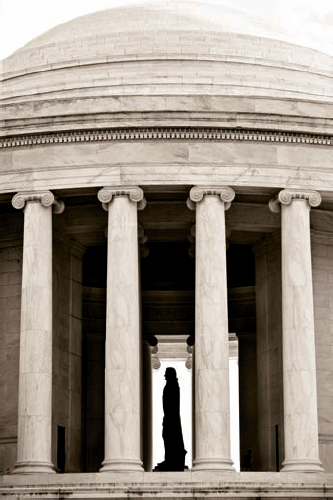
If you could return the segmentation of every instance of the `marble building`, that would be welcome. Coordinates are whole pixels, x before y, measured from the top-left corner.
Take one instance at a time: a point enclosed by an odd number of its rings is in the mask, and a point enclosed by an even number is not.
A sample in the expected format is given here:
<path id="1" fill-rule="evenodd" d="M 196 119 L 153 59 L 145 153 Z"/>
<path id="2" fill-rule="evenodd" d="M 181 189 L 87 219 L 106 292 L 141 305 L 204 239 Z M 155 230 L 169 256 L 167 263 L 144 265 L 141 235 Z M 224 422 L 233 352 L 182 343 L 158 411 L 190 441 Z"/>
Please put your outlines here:
<path id="1" fill-rule="evenodd" d="M 257 19 L 239 19 L 236 11 L 165 0 L 159 3 L 112 9 L 85 16 L 55 27 L 2 61 L 0 141 L 0 470 L 0 494 L 7 499 L 44 498 L 240 498 L 333 498 L 333 57 L 280 39 L 273 26 L 262 27 Z M 164 341 L 175 347 L 174 358 L 191 355 L 193 403 L 193 469 L 181 473 L 152 472 L 151 382 L 153 361 Z M 238 339 L 240 457 L 252 449 L 251 471 L 235 472 L 230 453 L 229 348 Z"/>

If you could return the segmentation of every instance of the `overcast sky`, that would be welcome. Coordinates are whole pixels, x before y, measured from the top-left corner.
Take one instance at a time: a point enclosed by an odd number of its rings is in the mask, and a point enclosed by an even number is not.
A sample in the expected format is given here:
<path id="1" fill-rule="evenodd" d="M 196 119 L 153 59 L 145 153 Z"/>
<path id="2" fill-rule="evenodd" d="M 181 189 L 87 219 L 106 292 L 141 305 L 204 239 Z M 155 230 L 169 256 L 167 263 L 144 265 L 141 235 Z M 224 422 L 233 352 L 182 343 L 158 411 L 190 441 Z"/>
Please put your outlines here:
<path id="1" fill-rule="evenodd" d="M 142 3 L 142 0 L 58 0 L 54 1 L 42 0 L 0 0 L 0 60 L 9 55 L 32 39 L 54 26 L 84 14 L 116 6 L 121 6 Z M 302 45 L 311 47 L 333 55 L 333 0 L 206 0 L 206 3 L 213 4 L 229 5 L 254 14 L 259 14 L 276 23 L 277 28 L 294 34 L 297 38 L 296 42 Z"/>

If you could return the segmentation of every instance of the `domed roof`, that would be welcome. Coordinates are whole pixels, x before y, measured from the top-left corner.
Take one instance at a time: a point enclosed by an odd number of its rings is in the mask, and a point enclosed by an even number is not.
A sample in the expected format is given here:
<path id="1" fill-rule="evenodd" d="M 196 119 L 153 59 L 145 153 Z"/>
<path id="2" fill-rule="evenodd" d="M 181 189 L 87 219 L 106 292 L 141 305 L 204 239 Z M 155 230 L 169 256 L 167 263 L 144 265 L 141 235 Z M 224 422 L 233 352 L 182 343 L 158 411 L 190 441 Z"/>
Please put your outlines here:
<path id="1" fill-rule="evenodd" d="M 260 35 L 272 38 L 279 38 L 282 34 L 271 21 L 257 15 L 246 14 L 239 9 L 224 5 L 213 5 L 202 2 L 187 0 L 158 0 L 154 2 L 145 2 L 131 6 L 117 7 L 82 16 L 55 27 L 31 41 L 25 47 L 26 49 L 60 42 L 66 39 L 110 36 L 115 33 L 140 32 L 153 30 L 166 31 L 211 31 L 239 33 L 253 35 Z"/>
<path id="2" fill-rule="evenodd" d="M 293 41 L 293 35 L 276 26 L 271 20 L 255 15 L 250 15 L 236 8 L 223 5 L 212 5 L 190 0 L 161 0 L 129 6 L 113 8 L 82 16 L 55 27 L 31 41 L 4 61 L 4 73 L 28 73 L 38 68 L 59 67 L 63 63 L 84 64 L 88 62 L 98 62 L 104 58 L 134 55 L 138 56 L 149 53 L 175 53 L 240 54 L 244 54 L 244 41 L 237 40 L 236 36 L 230 41 L 228 35 L 246 35 L 289 42 Z M 287 57 L 282 45 L 268 49 L 274 59 L 274 51 L 290 62 L 297 57 L 297 52 L 289 50 Z M 321 58 L 316 51 L 312 51 L 304 61 L 304 53 L 301 58 L 306 65 L 316 65 L 316 60 Z M 256 54 L 256 48 L 251 46 L 255 57 L 263 56 L 261 47 Z"/>
<path id="3" fill-rule="evenodd" d="M 31 126 L 41 118 L 38 127 L 45 121 L 45 127 L 56 127 L 67 116 L 65 127 L 80 127 L 89 114 L 89 123 L 110 123 L 109 116 L 114 120 L 126 119 L 128 110 L 137 112 L 136 119 L 141 119 L 147 112 L 162 113 L 156 122 L 174 123 L 168 112 L 200 113 L 221 111 L 236 113 L 240 108 L 246 113 L 270 114 L 273 105 L 276 112 L 306 115 L 310 112 L 307 104 L 297 107 L 299 101 L 333 105 L 333 57 L 326 54 L 280 40 L 284 37 L 259 16 L 249 16 L 230 7 L 208 5 L 190 0 L 161 0 L 128 7 L 114 8 L 80 17 L 52 29 L 35 39 L 3 61 L 3 75 L 2 96 L 5 120 L 16 122 L 18 116 L 31 121 Z M 324 117 L 332 116 L 328 106 L 324 113 Z"/>

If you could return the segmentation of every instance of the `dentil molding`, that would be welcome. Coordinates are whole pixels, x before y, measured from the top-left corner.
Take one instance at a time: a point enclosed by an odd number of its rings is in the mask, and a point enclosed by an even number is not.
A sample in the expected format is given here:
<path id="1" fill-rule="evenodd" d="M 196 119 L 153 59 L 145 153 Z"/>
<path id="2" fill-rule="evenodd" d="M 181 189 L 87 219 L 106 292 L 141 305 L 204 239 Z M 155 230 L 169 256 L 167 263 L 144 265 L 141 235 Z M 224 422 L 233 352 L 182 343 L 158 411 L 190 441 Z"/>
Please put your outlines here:
<path id="1" fill-rule="evenodd" d="M 0 148 L 21 147 L 48 144 L 79 143 L 108 141 L 153 140 L 196 140 L 231 141 L 262 142 L 287 143 L 296 143 L 312 145 L 318 145 L 333 146 L 333 137 L 329 135 L 304 133 L 248 129 L 229 129 L 223 128 L 171 127 L 149 127 L 147 128 L 128 128 L 87 130 L 54 132 L 39 134 L 36 133 L 3 137 L 0 138 Z"/>

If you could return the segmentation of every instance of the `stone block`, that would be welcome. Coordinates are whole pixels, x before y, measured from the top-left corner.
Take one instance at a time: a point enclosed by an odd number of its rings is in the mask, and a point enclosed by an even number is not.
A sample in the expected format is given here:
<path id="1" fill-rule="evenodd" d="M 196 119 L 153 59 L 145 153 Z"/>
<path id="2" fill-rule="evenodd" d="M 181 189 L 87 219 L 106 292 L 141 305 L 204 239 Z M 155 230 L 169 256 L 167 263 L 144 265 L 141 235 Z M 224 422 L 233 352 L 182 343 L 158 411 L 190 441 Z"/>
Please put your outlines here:
<path id="1" fill-rule="evenodd" d="M 23 248 L 22 244 L 21 246 L 14 246 L 9 248 L 8 252 L 8 261 L 17 261 L 15 262 L 19 264 L 19 270 L 21 270 L 22 266 Z"/>
<path id="2" fill-rule="evenodd" d="M 328 473 L 332 474 L 333 472 L 333 464 L 332 460 L 333 452 L 333 442 L 330 442 L 326 443 L 321 443 L 320 446 L 320 458 L 323 464 L 323 467 L 326 473 Z"/>
<path id="3" fill-rule="evenodd" d="M 69 464 L 68 465 L 68 472 L 81 472 L 81 445 L 82 439 L 81 430 L 74 429 L 72 428 L 67 429 L 68 443 L 69 444 L 67 454 Z"/>
<path id="4" fill-rule="evenodd" d="M 314 242 L 311 246 L 311 254 L 313 259 L 313 263 L 314 267 L 318 267 L 316 266 L 321 263 L 321 257 L 327 257 L 328 255 L 328 246 L 323 244 Z"/>
<path id="5" fill-rule="evenodd" d="M 19 310 L 20 312 L 21 306 L 21 294 L 17 295 L 19 296 L 9 297 L 7 298 L 8 309 L 12 309 Z M 1 302 L 1 298 L 0 300 Z"/>
<path id="6" fill-rule="evenodd" d="M 72 279 L 78 283 L 82 283 L 82 258 L 77 257 L 73 255 L 72 254 L 71 261 L 71 273 Z"/>
<path id="7" fill-rule="evenodd" d="M 319 396 L 318 399 L 318 406 L 319 410 L 324 410 L 329 409 L 327 410 L 332 410 L 333 406 L 333 397 L 329 396 Z"/>
<path id="8" fill-rule="evenodd" d="M 328 353 L 330 353 L 330 346 L 332 346 L 333 345 L 333 341 L 332 334 L 329 327 L 325 330 L 317 330 L 317 322 L 315 322 L 316 342 L 316 352 L 320 345 L 326 346 Z M 326 319 L 322 321 L 326 322 Z"/>
<path id="9" fill-rule="evenodd" d="M 82 373 L 82 360 L 81 356 L 78 356 L 71 354 L 70 360 L 71 380 L 71 390 L 77 392 L 77 393 L 81 393 L 82 387 L 81 381 Z"/>
<path id="10" fill-rule="evenodd" d="M 77 318 L 72 317 L 71 320 L 71 353 L 72 353 L 78 356 L 81 356 L 82 352 L 82 320 Z"/>
<path id="11" fill-rule="evenodd" d="M 8 284 L 8 273 L 4 273 L 0 274 L 0 287 L 5 286 Z"/>
<path id="12" fill-rule="evenodd" d="M 313 280 L 313 290 L 314 294 L 330 294 L 330 292 L 332 285 L 331 286 L 328 282 L 322 281 L 323 282 Z"/>
<path id="13" fill-rule="evenodd" d="M 331 358 L 331 357 L 333 354 L 333 346 L 327 346 L 327 344 L 317 344 L 316 342 L 316 355 L 318 358 Z M 317 367 L 317 372 L 318 370 L 318 365 Z M 331 353 L 331 349 L 332 347 L 332 351 Z"/>
<path id="14" fill-rule="evenodd" d="M 72 390 L 70 395 L 71 401 L 71 411 L 70 420 L 71 424 L 70 424 L 72 428 L 77 430 L 81 430 L 82 425 L 81 421 L 82 411 L 81 407 L 82 405 L 82 397 L 80 393 L 74 392 Z"/>
<path id="15" fill-rule="evenodd" d="M 8 302 L 7 297 L 3 298 L 0 298 L 0 311 L 6 311 L 8 308 Z"/>
<path id="16" fill-rule="evenodd" d="M 82 318 L 82 284 L 75 281 L 72 281 L 72 315 L 77 318 Z"/>
<path id="17" fill-rule="evenodd" d="M 327 319 L 327 315 L 328 311 L 326 306 L 324 307 L 320 307 L 316 306 L 314 312 L 315 320 L 323 320 Z"/>
<path id="18" fill-rule="evenodd" d="M 15 363 L 18 367 L 19 357 L 19 349 L 17 348 L 7 348 L 6 353 L 6 361 L 8 361 L 11 363 Z"/>
<path id="19" fill-rule="evenodd" d="M 21 292 L 21 286 L 16 284 L 17 285 L 12 285 L 0 286 L 0 298 L 8 297 L 15 297 L 20 296 Z"/>
<path id="20" fill-rule="evenodd" d="M 316 293 L 313 298 L 315 310 L 317 310 L 317 308 L 321 309 L 328 308 L 329 306 L 329 296 L 328 298 L 327 294 L 322 294 Z"/>
<path id="21" fill-rule="evenodd" d="M 9 259 L 9 249 L 7 248 L 3 248 L 1 249 L 0 250 L 0 262 L 7 262 Z"/>
<path id="22" fill-rule="evenodd" d="M 20 273 L 8 273 L 8 284 L 11 285 L 20 284 L 21 286 L 22 278 L 22 274 Z"/>
<path id="23" fill-rule="evenodd" d="M 313 283 L 319 283 L 317 284 L 324 283 L 328 283 L 328 270 L 326 269 L 322 269 L 314 268 L 313 271 Z M 320 285 L 318 288 L 319 288 L 320 291 Z"/>
<path id="24" fill-rule="evenodd" d="M 4 273 L 17 272 L 21 272 L 22 268 L 21 263 L 19 260 L 15 259 L 16 260 L 12 260 L 0 261 L 0 274 Z"/>
<path id="25" fill-rule="evenodd" d="M 317 371 L 317 381 L 318 393 L 322 395 L 324 395 L 328 397 L 332 397 L 333 395 L 333 385 L 332 381 L 333 377 L 333 371 L 331 370 L 321 370 Z"/>

